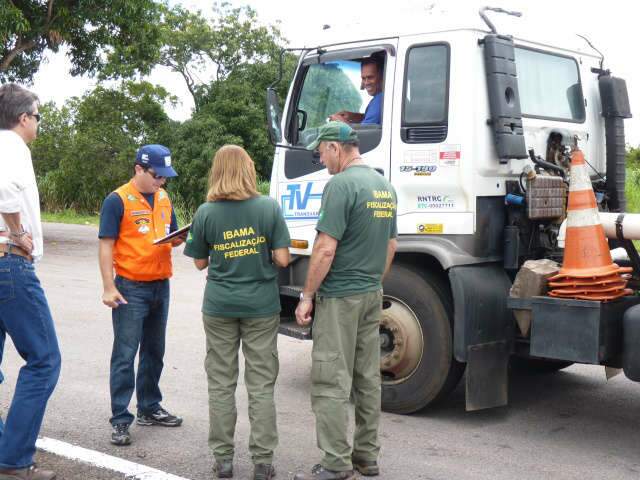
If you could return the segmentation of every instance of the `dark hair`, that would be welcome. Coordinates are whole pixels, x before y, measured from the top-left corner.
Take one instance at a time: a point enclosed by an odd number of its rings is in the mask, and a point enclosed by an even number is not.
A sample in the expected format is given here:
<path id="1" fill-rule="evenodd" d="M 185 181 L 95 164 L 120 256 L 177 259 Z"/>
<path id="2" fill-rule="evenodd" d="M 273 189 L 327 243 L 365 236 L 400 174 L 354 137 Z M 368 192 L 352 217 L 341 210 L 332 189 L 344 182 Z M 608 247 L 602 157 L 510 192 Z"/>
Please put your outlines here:
<path id="1" fill-rule="evenodd" d="M 378 60 L 372 57 L 364 58 L 361 62 L 361 66 L 370 65 L 375 65 L 377 70 L 379 74 L 382 74 L 383 70 L 383 64 Z"/>
<path id="2" fill-rule="evenodd" d="M 19 122 L 20 116 L 25 113 L 29 114 L 34 113 L 34 104 L 39 102 L 37 95 L 22 87 L 14 83 L 10 83 L 0 86 L 0 129 L 13 129 Z"/>

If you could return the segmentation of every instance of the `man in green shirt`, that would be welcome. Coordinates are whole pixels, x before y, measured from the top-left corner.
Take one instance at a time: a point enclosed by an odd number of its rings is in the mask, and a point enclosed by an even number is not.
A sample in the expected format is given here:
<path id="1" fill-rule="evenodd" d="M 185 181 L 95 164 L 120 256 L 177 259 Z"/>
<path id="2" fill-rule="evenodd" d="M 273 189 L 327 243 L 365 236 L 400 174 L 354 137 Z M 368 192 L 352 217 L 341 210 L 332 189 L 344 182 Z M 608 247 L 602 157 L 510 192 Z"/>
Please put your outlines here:
<path id="1" fill-rule="evenodd" d="M 306 148 L 319 151 L 321 161 L 334 176 L 324 189 L 317 229 L 318 233 L 314 244 L 305 285 L 296 312 L 297 322 L 301 325 L 310 325 L 314 296 L 316 309 L 313 328 L 311 407 L 316 415 L 317 445 L 325 453 L 321 463 L 313 467 L 310 473 L 297 473 L 294 480 L 347 480 L 355 477 L 354 468 L 364 475 L 379 475 L 377 460 L 379 450 L 378 429 L 380 415 L 379 326 L 382 303 L 382 280 L 392 261 L 397 245 L 396 194 L 390 183 L 381 175 L 364 163 L 360 156 L 357 135 L 346 123 L 330 122 L 320 128 L 317 139 Z M 355 429 L 352 449 L 347 438 L 348 406 L 351 392 L 355 401 Z"/>

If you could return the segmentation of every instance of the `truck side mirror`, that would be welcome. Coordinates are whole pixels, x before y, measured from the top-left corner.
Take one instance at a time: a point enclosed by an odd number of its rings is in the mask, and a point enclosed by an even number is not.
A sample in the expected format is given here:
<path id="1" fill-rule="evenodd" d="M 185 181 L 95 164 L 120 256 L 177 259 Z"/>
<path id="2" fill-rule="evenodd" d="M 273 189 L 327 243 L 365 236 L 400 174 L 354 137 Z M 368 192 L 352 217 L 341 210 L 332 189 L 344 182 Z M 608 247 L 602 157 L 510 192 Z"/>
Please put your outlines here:
<path id="1" fill-rule="evenodd" d="M 272 88 L 267 88 L 266 105 L 267 127 L 271 143 L 275 145 L 282 143 L 281 118 L 281 114 L 277 92 Z"/>

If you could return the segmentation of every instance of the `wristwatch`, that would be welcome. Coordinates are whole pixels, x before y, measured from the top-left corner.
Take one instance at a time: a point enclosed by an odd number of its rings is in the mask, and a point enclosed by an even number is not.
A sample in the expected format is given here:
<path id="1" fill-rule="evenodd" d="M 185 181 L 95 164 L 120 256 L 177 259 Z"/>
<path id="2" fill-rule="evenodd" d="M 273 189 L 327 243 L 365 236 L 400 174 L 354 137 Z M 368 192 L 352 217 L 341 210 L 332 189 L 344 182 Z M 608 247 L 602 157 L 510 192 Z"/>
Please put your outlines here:
<path id="1" fill-rule="evenodd" d="M 28 232 L 24 230 L 19 231 L 21 232 L 14 232 L 10 231 L 9 236 L 15 238 L 21 238 L 27 234 Z"/>
<path id="2" fill-rule="evenodd" d="M 300 302 L 305 301 L 312 301 L 313 299 L 313 295 L 309 296 L 305 296 L 303 291 L 300 292 L 299 300 Z"/>

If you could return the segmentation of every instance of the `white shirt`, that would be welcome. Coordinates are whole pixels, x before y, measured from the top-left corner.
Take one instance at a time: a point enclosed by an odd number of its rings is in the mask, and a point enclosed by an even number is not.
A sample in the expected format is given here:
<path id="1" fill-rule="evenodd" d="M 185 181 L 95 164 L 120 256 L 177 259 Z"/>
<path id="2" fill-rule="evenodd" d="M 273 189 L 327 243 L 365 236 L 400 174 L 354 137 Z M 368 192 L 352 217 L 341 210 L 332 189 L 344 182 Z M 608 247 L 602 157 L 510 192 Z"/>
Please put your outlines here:
<path id="1" fill-rule="evenodd" d="M 40 212 L 40 203 L 35 174 L 30 151 L 23 139 L 17 134 L 10 130 L 0 130 L 0 213 L 20 213 L 20 220 L 24 230 L 30 233 L 33 239 L 34 248 L 32 254 L 35 261 L 39 260 L 43 254 L 43 239 Z M 0 231 L 9 230 L 0 214 Z M 0 243 L 7 243 L 9 238 L 0 236 Z"/>

